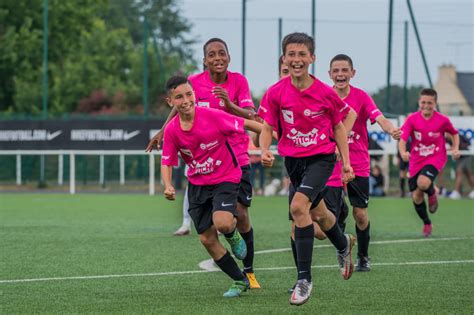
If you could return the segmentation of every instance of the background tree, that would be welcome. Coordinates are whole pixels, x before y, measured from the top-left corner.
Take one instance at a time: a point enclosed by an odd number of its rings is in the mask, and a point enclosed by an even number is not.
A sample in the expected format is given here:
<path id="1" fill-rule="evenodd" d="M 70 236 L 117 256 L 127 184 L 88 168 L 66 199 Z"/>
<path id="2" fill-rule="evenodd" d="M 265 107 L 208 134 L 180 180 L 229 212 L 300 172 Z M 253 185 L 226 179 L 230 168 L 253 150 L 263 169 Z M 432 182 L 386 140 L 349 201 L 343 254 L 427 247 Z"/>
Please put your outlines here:
<path id="1" fill-rule="evenodd" d="M 191 25 L 180 16 L 175 0 L 91 0 L 73 1 L 49 0 L 49 50 L 48 54 L 49 94 L 49 114 L 54 115 L 75 112 L 105 112 L 142 113 L 143 65 L 143 15 L 147 16 L 150 34 L 155 35 L 162 64 L 158 64 L 151 35 L 148 39 L 148 47 L 151 109 L 156 112 L 161 100 L 159 96 L 163 89 L 159 78 L 164 78 L 178 71 L 189 72 L 195 69 L 196 65 L 190 54 L 192 41 L 185 39 Z M 36 114 L 41 111 L 41 93 L 43 49 L 43 0 L 20 1 L 14 0 L 5 0 L 0 3 L 0 111 L 6 113 Z M 104 108 L 97 108 L 97 104 L 104 104 Z"/>
<path id="2" fill-rule="evenodd" d="M 412 86 L 408 87 L 407 100 L 408 98 L 407 107 L 407 111 L 404 110 L 404 94 L 403 87 L 398 85 L 391 85 L 391 89 L 390 93 L 391 97 L 390 107 L 389 110 L 384 108 L 386 99 L 387 88 L 385 87 L 380 89 L 373 94 L 372 95 L 373 99 L 380 109 L 383 109 L 387 114 L 404 115 L 418 110 L 418 106 L 417 101 L 418 101 L 419 93 L 424 87 L 420 85 L 421 86 Z"/>

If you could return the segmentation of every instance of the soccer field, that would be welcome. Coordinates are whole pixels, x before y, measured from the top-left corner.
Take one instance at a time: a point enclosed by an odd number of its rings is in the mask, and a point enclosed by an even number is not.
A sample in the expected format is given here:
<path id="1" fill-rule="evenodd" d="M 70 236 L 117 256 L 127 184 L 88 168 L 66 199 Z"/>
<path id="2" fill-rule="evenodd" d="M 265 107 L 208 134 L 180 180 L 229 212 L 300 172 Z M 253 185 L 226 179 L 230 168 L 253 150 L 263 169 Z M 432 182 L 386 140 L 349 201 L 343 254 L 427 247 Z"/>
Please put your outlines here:
<path id="1" fill-rule="evenodd" d="M 315 241 L 313 265 L 313 293 L 308 303 L 300 307 L 289 306 L 287 289 L 294 284 L 296 276 L 289 243 L 289 223 L 287 219 L 287 200 L 282 197 L 256 197 L 250 211 L 255 233 L 255 267 L 262 289 L 249 291 L 234 300 L 221 297 L 232 282 L 221 272 L 210 272 L 200 269 L 199 263 L 210 258 L 195 233 L 188 237 L 175 237 L 171 234 L 181 223 L 181 199 L 170 203 L 161 196 L 127 195 L 110 195 L 1 194 L 0 199 L 0 313 L 155 313 L 200 314 L 377 313 L 474 313 L 474 209 L 472 200 L 440 200 L 440 210 L 433 216 L 433 236 L 427 240 L 421 236 L 422 224 L 412 207 L 410 199 L 372 199 L 369 210 L 372 234 L 370 252 L 373 269 L 370 273 L 355 273 L 349 281 L 343 281 L 336 265 L 335 249 L 326 241 Z M 353 219 L 349 218 L 348 231 L 354 233 Z"/>

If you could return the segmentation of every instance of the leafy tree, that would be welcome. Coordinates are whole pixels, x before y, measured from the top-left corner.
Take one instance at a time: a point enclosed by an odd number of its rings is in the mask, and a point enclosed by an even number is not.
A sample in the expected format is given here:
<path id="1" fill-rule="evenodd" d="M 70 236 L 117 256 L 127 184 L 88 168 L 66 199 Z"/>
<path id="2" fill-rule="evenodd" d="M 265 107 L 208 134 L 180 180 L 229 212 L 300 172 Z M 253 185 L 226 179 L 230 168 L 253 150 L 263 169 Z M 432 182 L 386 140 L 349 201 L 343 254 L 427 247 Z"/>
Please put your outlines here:
<path id="1" fill-rule="evenodd" d="M 404 91 L 402 86 L 396 85 L 391 85 L 390 96 L 391 101 L 388 110 L 385 108 L 387 91 L 386 87 L 380 89 L 372 95 L 373 99 L 380 109 L 382 109 L 386 114 L 390 114 L 403 115 L 416 111 L 418 107 L 417 103 L 420 90 L 424 88 L 423 86 L 412 86 L 408 87 L 407 92 L 407 111 L 404 110 Z"/>
<path id="2" fill-rule="evenodd" d="M 49 0 L 49 14 L 48 35 L 49 113 L 55 115 L 95 108 L 94 106 L 85 106 L 83 101 L 96 99 L 99 94 L 108 102 L 94 102 L 116 108 L 113 112 L 142 112 L 141 96 L 143 87 L 143 16 L 146 15 L 150 31 L 155 37 L 162 62 L 158 64 L 152 38 L 148 38 L 148 46 L 150 89 L 150 98 L 157 108 L 160 102 L 159 94 L 163 92 L 161 78 L 166 77 L 180 69 L 187 71 L 195 69 L 195 63 L 190 54 L 189 44 L 193 43 L 184 37 L 191 27 L 178 13 L 176 0 L 87 0 L 75 1 Z M 43 50 L 43 0 L 20 1 L 16 0 L 3 0 L 0 5 L 0 111 L 5 112 L 35 114 L 41 111 L 41 93 Z"/>

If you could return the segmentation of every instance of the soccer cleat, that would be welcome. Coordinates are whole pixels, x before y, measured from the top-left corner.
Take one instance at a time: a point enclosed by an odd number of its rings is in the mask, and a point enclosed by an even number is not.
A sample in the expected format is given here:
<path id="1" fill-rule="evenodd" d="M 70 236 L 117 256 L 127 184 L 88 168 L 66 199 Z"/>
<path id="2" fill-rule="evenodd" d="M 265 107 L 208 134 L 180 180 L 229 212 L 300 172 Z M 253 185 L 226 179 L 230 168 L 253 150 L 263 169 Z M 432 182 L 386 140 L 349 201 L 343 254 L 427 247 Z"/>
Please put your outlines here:
<path id="1" fill-rule="evenodd" d="M 305 279 L 302 279 L 297 281 L 295 288 L 291 295 L 289 302 L 292 305 L 296 305 L 298 306 L 303 304 L 308 301 L 310 297 L 312 289 L 312 282 L 310 282 Z"/>
<path id="2" fill-rule="evenodd" d="M 252 289 L 260 289 L 261 287 L 255 276 L 256 275 L 252 272 L 244 272 L 244 274 L 248 280 L 249 284 L 249 288 Z"/>
<path id="3" fill-rule="evenodd" d="M 438 207 L 438 202 L 436 193 L 428 197 L 428 202 L 429 208 L 428 208 L 430 213 L 435 213 L 437 211 Z"/>
<path id="4" fill-rule="evenodd" d="M 449 196 L 450 199 L 452 199 L 456 200 L 461 199 L 461 195 L 458 191 L 454 190 L 453 190 Z"/>
<path id="5" fill-rule="evenodd" d="M 190 235 L 191 231 L 190 227 L 185 225 L 182 225 L 179 229 L 175 231 L 173 235 L 176 236 L 183 236 Z"/>
<path id="6" fill-rule="evenodd" d="M 474 190 L 473 190 L 469 193 L 468 198 L 473 199 L 474 199 Z"/>
<path id="7" fill-rule="evenodd" d="M 248 283 L 245 281 L 234 281 L 230 288 L 223 294 L 224 297 L 229 298 L 239 297 L 243 291 L 244 292 L 247 291 L 248 287 Z"/>
<path id="8" fill-rule="evenodd" d="M 242 260 L 246 257 L 247 253 L 247 249 L 245 241 L 243 239 L 240 234 L 237 230 L 235 230 L 232 237 L 230 238 L 225 237 L 227 241 L 231 247 L 231 249 L 233 253 L 237 259 Z"/>
<path id="9" fill-rule="evenodd" d="M 344 251 L 343 253 L 338 253 L 337 256 L 341 274 L 344 280 L 348 280 L 351 276 L 353 272 L 354 266 L 351 253 L 352 251 L 352 247 L 355 245 L 356 239 L 353 235 L 348 234 L 344 234 L 347 240 L 347 247 Z"/>
<path id="10" fill-rule="evenodd" d="M 427 237 L 431 236 L 432 232 L 432 224 L 424 224 L 423 230 L 423 234 L 426 238 Z"/>
<path id="11" fill-rule="evenodd" d="M 368 257 L 362 256 L 358 256 L 356 268 L 357 273 L 358 272 L 367 272 L 371 270 L 371 265 L 370 258 Z"/>

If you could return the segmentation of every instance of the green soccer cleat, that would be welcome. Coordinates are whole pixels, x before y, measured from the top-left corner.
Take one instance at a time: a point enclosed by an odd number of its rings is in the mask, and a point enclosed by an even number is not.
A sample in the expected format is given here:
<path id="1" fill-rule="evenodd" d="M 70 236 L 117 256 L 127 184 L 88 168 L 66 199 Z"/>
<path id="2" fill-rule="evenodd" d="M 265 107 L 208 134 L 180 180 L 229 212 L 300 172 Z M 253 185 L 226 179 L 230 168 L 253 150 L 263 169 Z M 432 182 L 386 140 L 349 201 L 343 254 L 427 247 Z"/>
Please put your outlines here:
<path id="1" fill-rule="evenodd" d="M 234 282 L 230 288 L 223 294 L 224 297 L 229 298 L 239 297 L 243 291 L 244 292 L 247 291 L 249 284 L 244 281 L 234 281 Z"/>
<path id="2" fill-rule="evenodd" d="M 242 260 L 246 257 L 247 253 L 247 247 L 245 242 L 238 231 L 236 230 L 231 238 L 226 238 L 227 241 L 231 247 L 231 249 L 233 253 L 237 259 Z"/>

